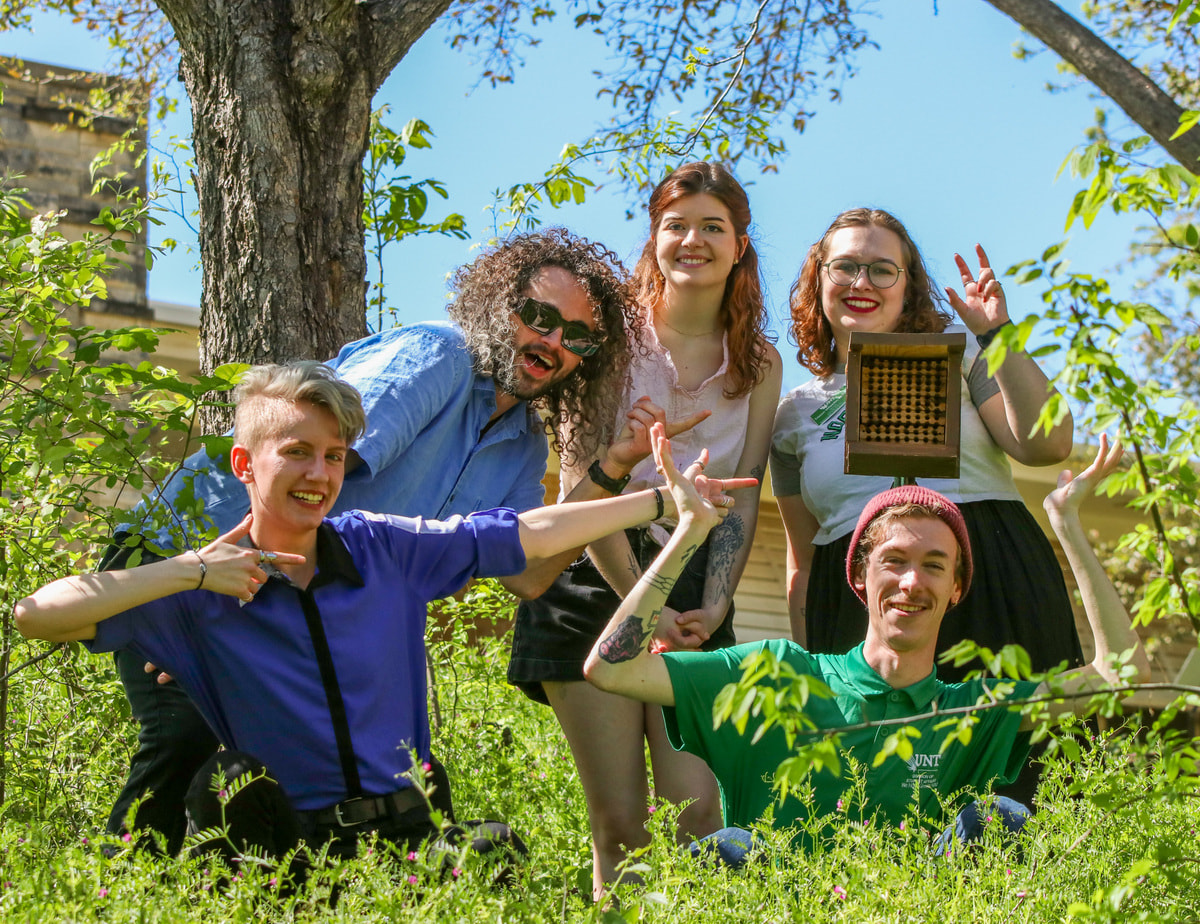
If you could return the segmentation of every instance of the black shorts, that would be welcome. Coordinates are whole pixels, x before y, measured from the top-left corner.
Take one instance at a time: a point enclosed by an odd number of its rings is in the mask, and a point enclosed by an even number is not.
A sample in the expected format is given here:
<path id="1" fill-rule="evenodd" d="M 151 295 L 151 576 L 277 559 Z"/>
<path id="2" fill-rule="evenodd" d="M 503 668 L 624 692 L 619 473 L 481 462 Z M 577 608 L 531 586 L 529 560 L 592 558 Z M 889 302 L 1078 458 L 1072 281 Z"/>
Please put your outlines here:
<path id="1" fill-rule="evenodd" d="M 623 599 L 608 585 L 585 552 L 562 573 L 541 597 L 521 603 L 517 611 L 508 680 L 537 702 L 547 703 L 542 681 L 583 681 L 583 664 L 596 641 Z M 700 608 L 707 568 L 708 546 L 707 540 L 690 559 L 668 598 L 667 605 L 679 611 Z M 626 531 L 633 552 L 644 570 L 662 549 L 643 528 Z M 703 650 L 714 650 L 736 644 L 733 627 L 734 609 L 732 601 L 724 621 L 703 646 Z"/>

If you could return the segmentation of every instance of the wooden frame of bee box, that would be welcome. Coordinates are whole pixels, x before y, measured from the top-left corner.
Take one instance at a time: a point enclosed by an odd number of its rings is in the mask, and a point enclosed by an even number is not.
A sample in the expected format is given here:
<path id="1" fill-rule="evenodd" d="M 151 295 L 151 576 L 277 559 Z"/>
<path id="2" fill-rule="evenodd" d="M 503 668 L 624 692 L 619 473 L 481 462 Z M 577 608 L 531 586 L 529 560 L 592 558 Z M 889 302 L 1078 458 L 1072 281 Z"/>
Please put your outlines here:
<path id="1" fill-rule="evenodd" d="M 965 333 L 915 334 L 851 332 L 847 368 L 845 467 L 846 474 L 888 475 L 910 481 L 917 477 L 956 478 L 959 472 L 961 365 L 965 344 Z"/>

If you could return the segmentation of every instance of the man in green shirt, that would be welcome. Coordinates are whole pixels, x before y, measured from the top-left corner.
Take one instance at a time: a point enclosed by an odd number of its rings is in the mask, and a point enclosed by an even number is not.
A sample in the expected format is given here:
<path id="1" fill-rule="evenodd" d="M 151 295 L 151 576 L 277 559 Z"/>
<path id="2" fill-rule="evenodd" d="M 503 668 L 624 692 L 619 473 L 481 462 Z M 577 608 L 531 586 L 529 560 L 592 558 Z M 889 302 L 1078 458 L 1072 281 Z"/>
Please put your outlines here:
<path id="1" fill-rule="evenodd" d="M 896 488 L 877 496 L 864 510 L 850 544 L 847 579 L 868 607 L 869 619 L 865 642 L 845 655 L 812 654 L 787 639 L 755 643 L 712 652 L 651 652 L 657 616 L 681 567 L 715 522 L 718 512 L 677 475 L 667 442 L 655 433 L 655 453 L 681 511 L 680 527 L 599 638 L 584 669 L 588 679 L 602 689 L 663 706 L 668 732 L 675 745 L 704 758 L 721 784 L 725 830 L 715 836 L 723 855 L 738 861 L 750 839 L 746 829 L 774 805 L 773 823 L 781 826 L 847 809 L 880 823 L 897 822 L 915 805 L 921 817 L 935 817 L 941 810 L 939 798 L 965 788 L 984 791 L 994 779 L 1010 780 L 1020 768 L 1028 750 L 1030 721 L 1018 712 L 999 707 L 980 711 L 969 744 L 955 742 L 942 751 L 948 729 L 934 730 L 947 719 L 932 713 L 978 703 L 986 683 L 945 684 L 937 680 L 934 663 L 937 635 L 944 613 L 968 591 L 972 571 L 972 552 L 960 511 L 945 497 L 918 485 Z M 852 728 L 841 734 L 841 757 L 853 757 L 866 772 L 861 803 L 849 808 L 851 779 L 822 770 L 812 773 L 813 799 L 776 801 L 771 787 L 775 770 L 792 752 L 778 726 L 754 742 L 755 720 L 740 735 L 730 722 L 713 729 L 713 702 L 722 688 L 741 679 L 743 658 L 762 649 L 801 674 L 817 677 L 832 690 L 832 698 L 810 697 L 805 712 L 821 731 L 898 718 L 920 731 L 908 761 L 891 754 L 876 768 L 873 760 L 894 727 Z M 1066 698 L 1050 707 L 1057 712 L 1080 710 L 1087 697 L 1070 698 L 1070 694 L 1099 688 L 1118 679 L 1109 655 L 1130 649 L 1141 677 L 1149 676 L 1149 665 L 1121 601 L 1087 541 L 1078 516 L 1080 502 L 1119 461 L 1121 448 L 1102 437 L 1096 461 L 1075 479 L 1066 471 L 1044 505 L 1075 575 L 1096 646 L 1093 663 L 1058 676 Z M 1045 684 L 1009 682 L 1008 698 L 1023 699 L 1049 692 Z M 1018 829 L 1028 810 L 1008 799 L 999 814 Z"/>

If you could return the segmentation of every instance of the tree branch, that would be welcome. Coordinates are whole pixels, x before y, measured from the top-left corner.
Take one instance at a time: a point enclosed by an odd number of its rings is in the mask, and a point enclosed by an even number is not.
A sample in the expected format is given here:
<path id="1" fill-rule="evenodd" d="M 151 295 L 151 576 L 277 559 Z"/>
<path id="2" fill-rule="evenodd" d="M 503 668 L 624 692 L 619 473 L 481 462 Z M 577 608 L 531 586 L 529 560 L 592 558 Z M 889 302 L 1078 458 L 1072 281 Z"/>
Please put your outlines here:
<path id="1" fill-rule="evenodd" d="M 1131 120 L 1143 128 L 1168 154 L 1193 173 L 1200 172 L 1200 130 L 1194 129 L 1172 140 L 1185 111 L 1151 79 L 1090 30 L 1049 0 L 986 0 L 994 7 L 1015 21 L 1051 49 L 1119 106 Z"/>

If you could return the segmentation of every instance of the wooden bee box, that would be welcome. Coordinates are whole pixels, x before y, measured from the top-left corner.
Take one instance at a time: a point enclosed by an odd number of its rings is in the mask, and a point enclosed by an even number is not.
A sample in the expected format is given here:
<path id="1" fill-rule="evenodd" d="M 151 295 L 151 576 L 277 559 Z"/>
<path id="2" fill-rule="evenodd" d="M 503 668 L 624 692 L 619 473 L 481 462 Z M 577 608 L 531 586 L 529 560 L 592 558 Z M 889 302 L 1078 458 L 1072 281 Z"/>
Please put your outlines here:
<path id="1" fill-rule="evenodd" d="M 966 334 L 851 333 L 846 373 L 847 379 L 845 446 L 845 469 L 846 474 L 887 475 L 904 479 L 923 477 L 955 478 L 959 473 L 961 366 Z"/>

